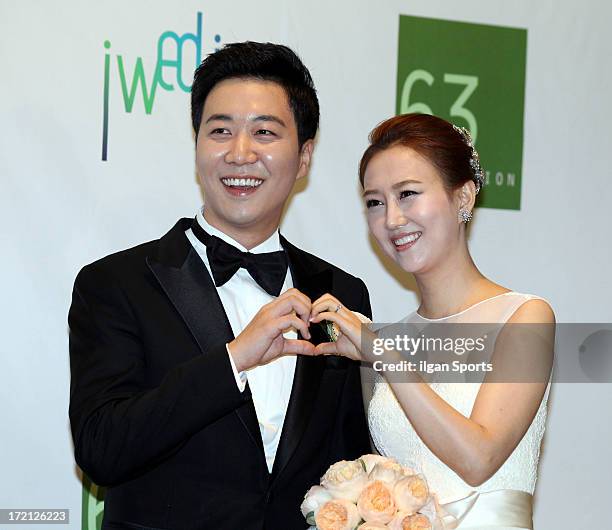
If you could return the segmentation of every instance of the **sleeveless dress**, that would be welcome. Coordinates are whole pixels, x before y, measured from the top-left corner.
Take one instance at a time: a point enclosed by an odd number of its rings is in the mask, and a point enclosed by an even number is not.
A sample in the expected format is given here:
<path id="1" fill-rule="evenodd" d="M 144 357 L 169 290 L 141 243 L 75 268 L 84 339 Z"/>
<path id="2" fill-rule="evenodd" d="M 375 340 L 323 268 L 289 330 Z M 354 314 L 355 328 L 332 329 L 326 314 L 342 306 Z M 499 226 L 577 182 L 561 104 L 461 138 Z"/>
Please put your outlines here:
<path id="1" fill-rule="evenodd" d="M 371 399 L 367 408 L 369 428 L 374 445 L 381 455 L 394 458 L 403 465 L 411 467 L 423 473 L 432 491 L 436 493 L 445 511 L 453 515 L 448 520 L 446 528 L 457 528 L 462 530 L 509 529 L 532 529 L 532 496 L 536 484 L 540 447 L 545 428 L 550 381 L 534 419 L 527 432 L 508 459 L 490 479 L 478 487 L 470 486 L 433 454 L 421 440 L 404 413 L 389 385 L 378 373 L 374 373 L 373 387 L 370 391 Z M 399 322 L 425 327 L 431 323 L 505 323 L 520 306 L 527 301 L 540 297 L 513 292 L 507 292 L 483 301 L 459 313 L 440 319 L 427 319 L 414 312 Z M 469 417 L 481 383 L 433 382 L 428 384 L 436 393 L 464 416 Z M 503 326 L 496 326 L 498 331 Z"/>

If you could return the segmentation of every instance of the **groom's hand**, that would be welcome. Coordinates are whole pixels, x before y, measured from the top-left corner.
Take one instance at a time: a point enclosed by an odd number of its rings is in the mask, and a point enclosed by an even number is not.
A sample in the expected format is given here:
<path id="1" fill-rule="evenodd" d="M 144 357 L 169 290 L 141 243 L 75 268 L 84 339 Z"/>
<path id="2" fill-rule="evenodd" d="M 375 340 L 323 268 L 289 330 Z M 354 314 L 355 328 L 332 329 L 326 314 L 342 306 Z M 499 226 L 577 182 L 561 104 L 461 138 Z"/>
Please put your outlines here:
<path id="1" fill-rule="evenodd" d="M 363 322 L 358 314 L 348 309 L 336 298 L 327 292 L 313 303 L 310 320 L 311 323 L 319 323 L 326 320 L 335 324 L 339 332 L 339 336 L 336 341 L 322 343 L 316 346 L 314 354 L 335 355 L 341 355 L 359 361 L 365 358 L 362 351 L 364 345 L 361 340 L 371 340 L 372 333 L 362 326 Z M 366 347 L 366 353 L 370 349 Z M 361 334 L 365 332 L 365 337 Z"/>
<path id="2" fill-rule="evenodd" d="M 293 329 L 299 331 L 304 338 L 310 339 L 309 320 L 312 305 L 311 300 L 297 289 L 291 288 L 283 293 L 276 299 L 262 307 L 251 321 L 245 328 L 228 346 L 230 353 L 239 372 L 267 363 L 282 355 L 301 354 L 314 354 L 314 346 L 306 340 L 292 339 L 286 339 L 282 334 Z"/>

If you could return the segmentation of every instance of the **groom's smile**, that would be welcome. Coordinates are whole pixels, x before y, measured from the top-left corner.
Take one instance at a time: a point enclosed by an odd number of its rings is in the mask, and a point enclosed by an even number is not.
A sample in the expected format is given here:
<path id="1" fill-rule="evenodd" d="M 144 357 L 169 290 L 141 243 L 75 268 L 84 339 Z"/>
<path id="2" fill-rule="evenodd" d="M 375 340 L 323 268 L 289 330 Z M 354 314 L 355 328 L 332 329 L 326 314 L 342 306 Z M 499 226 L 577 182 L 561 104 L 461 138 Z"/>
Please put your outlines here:
<path id="1" fill-rule="evenodd" d="M 253 193 L 263 184 L 264 180 L 256 177 L 248 176 L 229 176 L 221 179 L 224 185 L 226 186 L 228 193 L 234 196 L 241 197 L 247 196 Z"/>
<path id="2" fill-rule="evenodd" d="M 196 147 L 196 164 L 205 199 L 204 215 L 207 221 L 232 237 L 249 233 L 249 244 L 259 244 L 278 228 L 283 208 L 296 180 L 307 174 L 312 148 L 310 140 L 299 146 L 297 126 L 284 88 L 275 82 L 248 78 L 231 78 L 218 83 L 210 92 L 205 102 Z"/>

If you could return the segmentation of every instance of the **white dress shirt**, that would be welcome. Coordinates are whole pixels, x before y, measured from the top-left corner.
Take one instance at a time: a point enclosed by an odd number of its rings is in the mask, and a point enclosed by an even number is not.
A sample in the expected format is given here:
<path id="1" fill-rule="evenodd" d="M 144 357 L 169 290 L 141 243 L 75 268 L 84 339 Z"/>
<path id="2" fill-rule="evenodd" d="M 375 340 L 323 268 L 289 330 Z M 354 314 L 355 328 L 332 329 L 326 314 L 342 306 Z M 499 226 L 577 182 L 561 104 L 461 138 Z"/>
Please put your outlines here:
<path id="1" fill-rule="evenodd" d="M 259 366 L 238 374 L 232 358 L 227 350 L 240 392 L 244 391 L 247 379 L 250 388 L 259 425 L 268 469 L 271 473 L 292 389 L 296 360 L 296 356 L 283 356 L 265 365 Z M 258 285 L 245 268 L 241 268 L 223 285 L 216 288 L 235 337 L 239 335 L 263 305 L 275 299 Z M 202 212 L 198 212 L 196 219 L 205 231 L 221 239 L 242 251 L 247 252 L 246 248 L 208 223 L 203 217 Z M 264 253 L 282 250 L 279 233 L 275 231 L 268 239 L 250 250 L 251 253 Z M 198 253 L 212 278 L 211 270 L 206 251 L 206 246 L 196 238 L 190 228 L 185 233 L 194 248 Z M 281 293 L 294 286 L 288 269 Z M 296 332 L 292 331 L 284 334 L 285 338 L 297 338 Z"/>

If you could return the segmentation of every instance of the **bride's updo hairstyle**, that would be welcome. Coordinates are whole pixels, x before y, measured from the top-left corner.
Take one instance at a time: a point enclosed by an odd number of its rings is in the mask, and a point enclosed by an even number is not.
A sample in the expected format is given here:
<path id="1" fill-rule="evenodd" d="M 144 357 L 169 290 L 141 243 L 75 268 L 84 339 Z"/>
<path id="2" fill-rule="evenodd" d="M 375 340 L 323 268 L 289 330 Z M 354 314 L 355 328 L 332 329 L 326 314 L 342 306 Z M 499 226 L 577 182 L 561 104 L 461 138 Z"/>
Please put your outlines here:
<path id="1" fill-rule="evenodd" d="M 359 176 L 362 189 L 364 185 L 364 178 L 367 167 L 372 158 L 378 153 L 398 145 L 411 148 L 425 158 L 439 170 L 445 188 L 449 193 L 458 188 L 468 181 L 474 181 L 478 190 L 479 184 L 471 162 L 474 152 L 465 135 L 451 123 L 432 115 L 412 113 L 400 115 L 387 119 L 374 128 L 369 135 L 370 144 L 362 156 L 359 167 Z"/>

